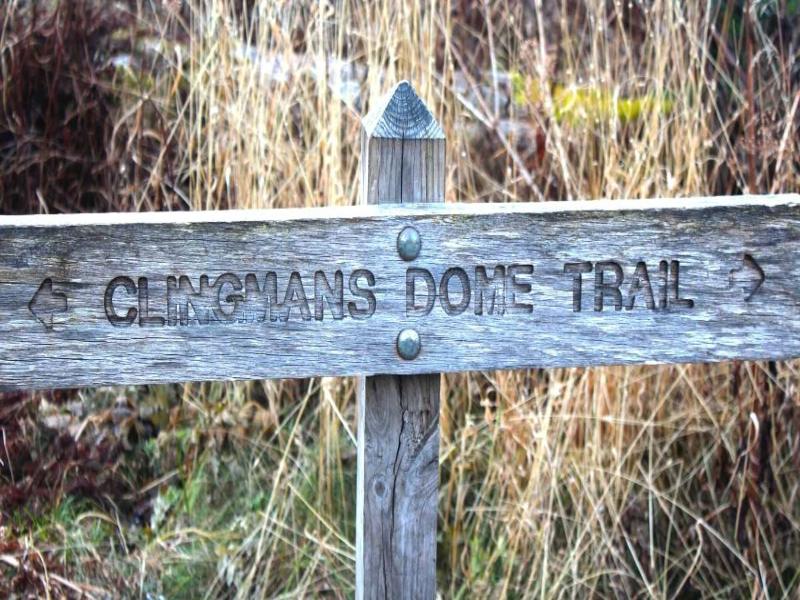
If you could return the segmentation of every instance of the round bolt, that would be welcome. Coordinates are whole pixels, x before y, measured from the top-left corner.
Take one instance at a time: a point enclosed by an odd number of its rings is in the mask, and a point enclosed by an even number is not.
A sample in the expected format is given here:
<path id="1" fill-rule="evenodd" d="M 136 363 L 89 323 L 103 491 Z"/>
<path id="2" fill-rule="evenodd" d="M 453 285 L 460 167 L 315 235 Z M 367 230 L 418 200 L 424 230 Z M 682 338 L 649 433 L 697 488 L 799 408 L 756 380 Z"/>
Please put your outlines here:
<path id="1" fill-rule="evenodd" d="M 397 240 L 397 249 L 401 258 L 406 261 L 412 261 L 418 257 L 421 247 L 421 238 L 419 232 L 413 226 L 406 226 L 399 234 Z"/>
<path id="2" fill-rule="evenodd" d="M 421 343 L 419 335 L 417 331 L 413 329 L 404 329 L 397 335 L 396 345 L 399 356 L 405 360 L 412 360 L 417 357 L 421 349 Z"/>

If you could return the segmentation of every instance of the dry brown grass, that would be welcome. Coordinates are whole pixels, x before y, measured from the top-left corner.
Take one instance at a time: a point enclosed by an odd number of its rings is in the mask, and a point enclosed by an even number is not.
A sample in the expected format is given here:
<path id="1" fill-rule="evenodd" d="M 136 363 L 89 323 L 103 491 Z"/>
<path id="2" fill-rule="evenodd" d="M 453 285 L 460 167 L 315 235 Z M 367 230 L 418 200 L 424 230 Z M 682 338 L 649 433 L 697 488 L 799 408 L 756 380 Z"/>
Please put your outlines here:
<path id="1" fill-rule="evenodd" d="M 800 190 L 798 147 L 800 87 L 800 10 L 795 2 L 755 2 L 750 14 L 738 3 L 573 1 L 487 2 L 358 1 L 290 3 L 189 0 L 188 5 L 129 2 L 128 9 L 160 42 L 135 91 L 122 95 L 113 117 L 131 141 L 155 122 L 162 123 L 137 182 L 134 207 L 183 206 L 195 209 L 344 205 L 357 202 L 358 120 L 372 98 L 400 79 L 409 79 L 436 114 L 448 137 L 448 201 L 481 201 L 641 197 Z M 444 597 L 691 597 L 793 598 L 800 588 L 800 411 L 797 364 L 739 364 L 476 373 L 444 377 L 442 411 L 439 586 Z M 145 529 L 115 514 L 116 527 L 95 533 L 88 508 L 64 531 L 48 521 L 38 529 L 15 528 L 29 546 L 52 552 L 70 578 L 112 588 L 123 578 L 131 595 L 250 597 L 348 595 L 354 578 L 354 405 L 350 380 L 184 386 L 170 422 L 146 448 L 155 476 L 177 473 L 145 491 L 154 506 Z M 124 390 L 119 393 L 143 403 L 164 391 Z M 133 142 L 121 146 L 119 158 L 142 162 Z M 4 45 L 4 66 L 15 50 Z"/>

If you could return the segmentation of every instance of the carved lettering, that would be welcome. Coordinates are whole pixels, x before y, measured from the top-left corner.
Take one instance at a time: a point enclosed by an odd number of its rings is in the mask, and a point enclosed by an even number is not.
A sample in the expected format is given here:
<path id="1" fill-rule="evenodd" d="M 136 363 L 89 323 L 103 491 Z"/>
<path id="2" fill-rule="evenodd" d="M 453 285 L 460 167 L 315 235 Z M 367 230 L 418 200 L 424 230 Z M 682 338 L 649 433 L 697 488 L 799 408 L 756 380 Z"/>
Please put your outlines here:
<path id="1" fill-rule="evenodd" d="M 447 270 L 442 277 L 439 290 L 440 296 L 440 303 L 445 312 L 449 315 L 454 316 L 463 313 L 467 308 L 469 304 L 471 295 L 470 282 L 467 274 L 462 268 L 454 267 Z M 453 303 L 450 291 L 450 282 L 454 277 L 458 280 L 460 288 L 459 292 L 460 296 L 458 303 Z"/>
<path id="2" fill-rule="evenodd" d="M 154 295 L 150 277 L 115 277 L 104 290 L 104 308 L 107 319 L 114 327 L 128 327 L 136 323 L 141 327 L 185 326 L 190 324 L 287 322 L 293 319 L 305 321 L 350 318 L 361 320 L 371 318 L 377 310 L 374 273 L 366 269 L 356 269 L 350 273 L 345 287 L 345 273 L 340 270 L 329 272 L 317 270 L 304 275 L 299 271 L 291 271 L 280 290 L 276 271 L 266 271 L 260 280 L 256 273 L 238 274 L 226 271 L 212 280 L 204 273 L 193 280 L 187 275 L 166 275 L 166 289 L 157 287 Z M 530 263 L 471 267 L 450 266 L 438 277 L 426 268 L 412 267 L 406 270 L 406 317 L 425 317 L 435 309 L 437 300 L 442 311 L 449 316 L 461 315 L 473 305 L 472 311 L 476 316 L 530 314 L 535 310 L 532 298 L 535 265 Z M 695 300 L 681 296 L 680 261 L 660 260 L 657 273 L 641 260 L 631 267 L 613 260 L 595 262 L 579 261 L 563 263 L 563 273 L 572 279 L 572 312 L 582 312 L 584 288 L 593 286 L 593 310 L 600 312 L 613 306 L 615 311 L 641 309 L 652 310 L 692 309 Z M 583 276 L 594 273 L 591 279 Z"/>
<path id="3" fill-rule="evenodd" d="M 297 307 L 303 320 L 309 320 L 312 318 L 301 277 L 299 272 L 293 271 L 290 276 L 285 294 L 280 317 L 281 321 L 288 321 L 291 315 L 291 310 Z"/>
<path id="4" fill-rule="evenodd" d="M 309 278 L 304 281 L 300 271 L 290 272 L 282 298 L 278 296 L 278 278 L 275 271 L 267 271 L 260 281 L 256 273 L 247 273 L 243 279 L 232 271 L 218 275 L 211 285 L 208 274 L 199 275 L 197 288 L 188 275 L 166 276 L 166 293 L 160 298 L 166 310 L 166 317 L 153 313 L 153 295 L 147 278 L 140 277 L 137 285 L 130 277 L 120 276 L 112 280 L 105 290 L 104 305 L 107 318 L 112 325 L 121 327 L 130 326 L 138 320 L 141 327 L 184 326 L 194 323 L 201 325 L 212 323 L 236 323 L 285 322 L 293 318 L 323 321 L 327 310 L 331 319 L 340 320 L 345 317 L 345 297 L 344 274 L 341 270 L 334 271 L 331 278 L 322 270 L 313 273 L 314 296 L 308 296 Z M 369 318 L 374 314 L 377 302 L 374 291 L 375 277 L 371 271 L 360 269 L 350 273 L 349 290 L 354 299 L 347 303 L 347 311 L 352 318 L 361 319 Z M 119 295 L 119 287 L 137 298 L 123 316 L 114 305 L 115 294 Z"/>
<path id="5" fill-rule="evenodd" d="M 670 306 L 676 306 L 682 308 L 688 308 L 690 309 L 694 307 L 694 300 L 688 299 L 680 298 L 679 285 L 679 273 L 680 265 L 678 260 L 672 260 L 669 267 L 670 277 L 670 281 L 669 286 L 670 290 L 669 303 Z"/>
<path id="6" fill-rule="evenodd" d="M 123 317 L 116 312 L 114 304 L 114 296 L 116 289 L 122 287 L 128 295 L 133 296 L 138 292 L 135 284 L 131 278 L 123 276 L 113 278 L 105 290 L 104 301 L 104 305 L 106 317 L 113 326 L 118 327 L 127 327 L 131 325 L 135 322 L 137 315 L 137 309 L 132 307 L 127 309 L 126 313 Z"/>
<path id="7" fill-rule="evenodd" d="M 476 315 L 483 315 L 485 310 L 486 314 L 490 315 L 495 314 L 503 315 L 505 311 L 506 281 L 506 274 L 504 265 L 496 265 L 494 269 L 492 277 L 487 277 L 486 266 L 478 266 L 475 270 L 475 288 L 474 311 Z M 486 303 L 488 308 L 483 308 Z"/>
<path id="8" fill-rule="evenodd" d="M 622 294 L 619 288 L 622 284 L 623 280 L 623 272 L 621 267 L 618 263 L 611 261 L 602 261 L 595 264 L 595 282 L 594 311 L 603 311 L 605 298 L 609 296 L 612 298 L 614 309 L 618 311 L 622 309 Z M 610 271 L 613 275 L 614 279 L 611 283 L 606 279 L 605 274 Z"/>
<path id="9" fill-rule="evenodd" d="M 564 274 L 572 274 L 573 283 L 572 287 L 573 295 L 573 312 L 580 312 L 582 308 L 582 275 L 591 272 L 593 267 L 591 262 L 586 261 L 582 262 L 565 263 L 564 267 Z"/>
<path id="10" fill-rule="evenodd" d="M 519 282 L 516 277 L 524 275 L 532 275 L 535 267 L 531 264 L 514 264 L 507 267 L 507 280 L 506 290 L 507 294 L 506 303 L 506 308 L 508 312 L 512 314 L 517 313 L 528 314 L 533 311 L 533 303 L 518 302 L 517 294 L 530 294 L 533 285 L 529 282 Z"/>
<path id="11" fill-rule="evenodd" d="M 660 278 L 659 308 L 663 310 L 667 308 L 668 304 L 667 288 L 668 282 L 668 262 L 662 259 L 659 263 L 659 280 Z"/>
<path id="12" fill-rule="evenodd" d="M 680 265 L 678 260 L 660 260 L 658 267 L 658 276 L 652 280 L 646 263 L 642 261 L 637 262 L 629 279 L 626 279 L 623 267 L 617 261 L 601 261 L 594 264 L 586 261 L 564 263 L 564 274 L 572 274 L 573 284 L 572 288 L 573 312 L 580 312 L 582 308 L 582 294 L 583 284 L 582 275 L 594 271 L 594 310 L 598 312 L 611 305 L 618 311 L 624 306 L 626 310 L 633 310 L 636 306 L 636 300 L 640 298 L 647 310 L 666 310 L 670 308 L 693 308 L 694 300 L 680 297 Z M 627 293 L 623 302 L 622 285 L 627 285 Z"/>
<path id="13" fill-rule="evenodd" d="M 197 323 L 203 325 L 208 324 L 214 314 L 215 294 L 209 284 L 209 279 L 207 275 L 200 275 L 200 290 L 196 291 L 188 276 L 182 275 L 177 278 L 170 275 L 167 279 L 167 321 L 169 325 L 188 325 L 190 321 L 190 308 Z"/>
<path id="14" fill-rule="evenodd" d="M 224 273 L 218 277 L 214 285 L 214 289 L 216 289 L 215 304 L 213 311 L 216 320 L 222 322 L 232 322 L 236 320 L 240 306 L 244 300 L 243 294 L 237 293 L 242 291 L 242 283 L 238 276 L 232 273 Z"/>
<path id="15" fill-rule="evenodd" d="M 351 317 L 355 319 L 366 319 L 372 316 L 376 309 L 376 298 L 374 293 L 370 288 L 375 285 L 375 278 L 373 273 L 366 269 L 359 269 L 352 272 L 349 281 L 349 288 L 351 293 L 355 296 L 367 300 L 367 308 L 360 308 L 357 302 L 353 301 L 348 302 L 348 310 Z M 370 287 L 366 289 L 359 286 L 359 281 L 362 277 L 366 279 L 367 285 Z"/>
<path id="16" fill-rule="evenodd" d="M 142 327 L 160 327 L 164 325 L 165 319 L 160 316 L 153 316 L 149 315 L 149 306 L 148 279 L 141 276 L 138 280 L 138 294 L 139 316 L 139 325 Z"/>
<path id="17" fill-rule="evenodd" d="M 406 272 L 406 316 L 425 316 L 430 313 L 435 303 L 436 295 L 436 285 L 433 276 L 428 270 L 420 268 L 409 268 Z M 420 280 L 424 282 L 426 287 L 425 304 L 421 305 L 417 304 L 416 282 Z"/>
<path id="18" fill-rule="evenodd" d="M 327 278 L 323 271 L 316 271 L 314 275 L 315 305 L 315 319 L 320 321 L 323 320 L 324 304 L 327 302 L 329 309 L 334 320 L 339 320 L 344 318 L 344 304 L 343 281 L 343 275 L 342 271 L 338 270 L 334 274 L 334 285 L 332 289 Z"/>
<path id="19" fill-rule="evenodd" d="M 631 281 L 628 292 L 628 298 L 625 307 L 628 310 L 633 310 L 635 303 L 637 294 L 643 293 L 646 307 L 651 310 L 655 309 L 655 302 L 645 261 L 638 262 Z"/>
<path id="20" fill-rule="evenodd" d="M 277 299 L 277 277 L 275 272 L 271 271 L 265 274 L 263 287 L 259 286 L 257 276 L 249 272 L 245 277 L 245 298 L 243 309 L 245 321 L 264 322 L 268 317 L 271 322 L 277 321 L 280 304 Z"/>

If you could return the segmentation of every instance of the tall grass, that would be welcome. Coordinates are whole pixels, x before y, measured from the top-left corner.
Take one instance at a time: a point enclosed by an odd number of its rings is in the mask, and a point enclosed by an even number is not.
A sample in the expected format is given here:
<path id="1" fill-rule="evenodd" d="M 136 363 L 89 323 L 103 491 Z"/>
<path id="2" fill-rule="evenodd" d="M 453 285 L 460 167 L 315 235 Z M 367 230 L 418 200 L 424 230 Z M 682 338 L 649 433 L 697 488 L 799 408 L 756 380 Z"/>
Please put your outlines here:
<path id="1" fill-rule="evenodd" d="M 127 10 L 148 33 L 135 39 L 157 58 L 125 80 L 115 118 L 133 140 L 154 120 L 162 124 L 136 188 L 134 208 L 163 207 L 151 201 L 163 194 L 168 206 L 204 209 L 356 204 L 359 123 L 372 100 L 398 80 L 409 78 L 448 134 L 448 200 L 480 202 L 681 196 L 722 193 L 799 191 L 798 143 L 800 89 L 800 12 L 796 2 L 550 1 L 515 2 L 353 1 L 285 3 L 190 0 L 187 4 L 129 2 Z M 800 375 L 795 364 L 737 364 L 474 373 L 443 377 L 438 578 L 443 597 L 796 597 L 800 588 Z M 354 580 L 355 420 L 352 381 L 324 380 L 188 385 L 166 402 L 171 416 L 142 448 L 152 481 L 129 469 L 136 496 L 152 503 L 144 526 L 110 508 L 84 507 L 75 515 L 46 517 L 37 530 L 18 526 L 29 547 L 52 555 L 71 580 L 140 597 L 149 593 L 177 597 L 348 596 Z M 162 389 L 119 391 L 144 406 L 171 393 Z M 16 42 L 4 24 L 3 65 L 11 64 Z M 120 149 L 120 159 L 142 160 L 131 142 Z"/>

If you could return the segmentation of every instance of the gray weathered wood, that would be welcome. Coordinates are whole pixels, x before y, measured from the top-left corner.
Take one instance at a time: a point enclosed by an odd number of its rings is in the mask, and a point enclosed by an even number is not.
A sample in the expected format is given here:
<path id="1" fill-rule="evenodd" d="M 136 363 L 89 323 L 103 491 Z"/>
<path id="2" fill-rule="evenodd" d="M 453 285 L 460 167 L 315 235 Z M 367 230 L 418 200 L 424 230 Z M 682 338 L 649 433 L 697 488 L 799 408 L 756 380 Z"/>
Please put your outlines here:
<path id="1" fill-rule="evenodd" d="M 357 389 L 358 407 L 358 477 L 357 488 L 356 597 L 360 599 L 427 599 L 436 596 L 436 541 L 438 493 L 439 406 L 440 374 L 423 375 L 383 375 L 361 378 Z M 369 204 L 440 202 L 444 201 L 445 173 L 445 139 L 440 127 L 427 108 L 407 82 L 400 82 L 364 120 L 362 130 L 361 167 L 361 203 Z M 402 328 L 396 327 L 395 336 Z"/>
<path id="2" fill-rule="evenodd" d="M 522 204 L 373 206 L 316 210 L 0 217 L 0 389 L 323 375 L 398 374 L 507 368 L 791 358 L 800 356 L 800 291 L 794 275 L 800 270 L 800 195 L 758 197 Z M 185 325 L 135 320 L 129 327 L 113 327 L 105 314 L 104 295 L 115 277 L 148 278 L 148 316 L 166 317 L 166 277 L 187 276 L 198 293 L 204 273 L 210 285 L 195 311 L 189 309 Z M 469 304 L 461 314 L 445 313 L 439 285 L 430 315 L 406 315 L 406 270 L 412 268 L 429 269 L 437 284 L 452 267 L 464 268 L 472 286 Z M 274 307 L 277 320 L 262 322 L 266 306 L 247 293 L 231 319 L 213 309 L 233 310 L 232 286 L 213 287 L 224 273 L 234 273 L 242 283 L 252 272 L 263 289 L 267 271 L 277 273 L 278 300 L 283 303 L 291 272 L 299 272 L 310 309 L 305 321 L 299 308 Z M 531 292 L 516 292 L 517 303 L 533 305 L 531 312 L 513 305 L 509 277 L 504 311 L 490 309 L 489 294 L 484 294 L 481 315 L 476 314 L 476 267 L 483 265 L 489 278 L 495 266 L 534 265 L 533 275 L 516 274 L 517 284 L 531 283 Z M 314 271 L 322 270 L 333 287 L 335 270 L 343 271 L 343 318 L 335 320 L 326 301 L 322 321 L 315 320 Z M 594 311 L 597 263 L 615 261 L 623 269 L 622 307 L 615 311 L 613 293 L 604 293 L 602 311 Z M 362 268 L 374 273 L 375 314 L 363 320 L 351 317 L 347 303 L 362 311 L 369 302 L 349 292 L 349 275 Z M 694 300 L 691 309 L 670 297 L 662 308 L 660 263 L 679 261 L 679 298 Z M 395 354 L 395 337 L 404 326 L 419 329 L 423 350 L 414 361 L 404 361 Z M 407 264 L 397 256 L 396 235 L 409 224 L 422 234 L 420 258 Z M 656 307 L 648 309 L 644 292 L 636 295 L 633 309 L 627 308 L 634 271 L 638 262 L 646 262 Z M 574 273 L 564 271 L 566 263 L 588 263 L 593 271 L 582 274 L 582 311 L 574 312 Z M 133 294 L 118 286 L 113 297 L 115 311 L 124 318 L 129 308 L 139 311 L 138 288 Z M 458 304 L 459 277 L 452 277 L 449 309 Z M 604 284 L 614 280 L 613 267 L 603 269 Z M 418 282 L 418 304 L 424 305 L 425 284 Z"/>

